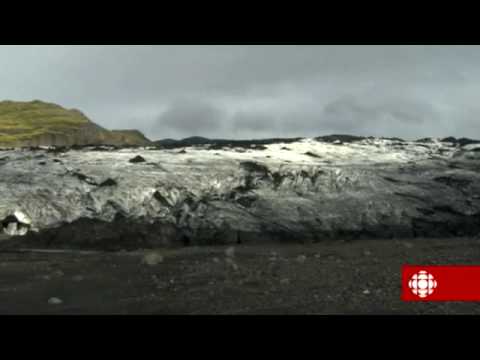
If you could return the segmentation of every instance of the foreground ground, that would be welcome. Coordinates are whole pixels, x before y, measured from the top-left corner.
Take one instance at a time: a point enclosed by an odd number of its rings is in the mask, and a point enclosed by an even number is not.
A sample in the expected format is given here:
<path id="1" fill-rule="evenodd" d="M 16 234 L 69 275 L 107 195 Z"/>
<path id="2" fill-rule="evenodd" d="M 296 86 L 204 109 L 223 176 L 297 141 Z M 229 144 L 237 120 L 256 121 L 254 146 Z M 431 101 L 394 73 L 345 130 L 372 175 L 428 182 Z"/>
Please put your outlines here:
<path id="1" fill-rule="evenodd" d="M 480 314 L 480 303 L 403 303 L 400 298 L 400 270 L 402 264 L 480 264 L 480 240 L 468 238 L 446 239 L 418 239 L 405 241 L 385 240 L 322 243 L 310 245 L 270 245 L 226 247 L 191 247 L 173 250 L 146 251 L 109 253 L 87 252 L 0 252 L 0 314 L 474 314 Z M 61 302 L 55 305 L 53 298 L 58 298 Z"/>

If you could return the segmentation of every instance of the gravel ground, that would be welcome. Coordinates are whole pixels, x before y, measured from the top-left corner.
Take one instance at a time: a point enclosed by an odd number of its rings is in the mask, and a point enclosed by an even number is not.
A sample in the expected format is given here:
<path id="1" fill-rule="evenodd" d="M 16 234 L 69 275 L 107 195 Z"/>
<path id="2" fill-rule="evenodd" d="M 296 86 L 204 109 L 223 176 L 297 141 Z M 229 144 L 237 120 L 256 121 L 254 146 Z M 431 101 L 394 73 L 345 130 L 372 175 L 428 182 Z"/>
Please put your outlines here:
<path id="1" fill-rule="evenodd" d="M 480 303 L 405 303 L 400 300 L 400 271 L 403 264 L 480 264 L 480 240 L 468 238 L 418 239 L 406 241 L 380 240 L 346 242 L 341 241 L 304 245 L 282 245 L 276 244 L 227 247 L 192 247 L 131 252 L 112 253 L 72 251 L 20 251 L 0 253 L 0 314 L 480 314 Z"/>

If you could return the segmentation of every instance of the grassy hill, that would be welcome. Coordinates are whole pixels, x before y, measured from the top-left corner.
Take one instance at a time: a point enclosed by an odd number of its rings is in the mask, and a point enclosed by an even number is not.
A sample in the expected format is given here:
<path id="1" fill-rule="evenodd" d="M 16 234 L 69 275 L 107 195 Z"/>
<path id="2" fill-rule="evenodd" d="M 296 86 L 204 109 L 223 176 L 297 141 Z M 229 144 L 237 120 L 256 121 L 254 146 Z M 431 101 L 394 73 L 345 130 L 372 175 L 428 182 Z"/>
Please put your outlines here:
<path id="1" fill-rule="evenodd" d="M 134 130 L 124 131 L 109 131 L 97 125 L 91 121 L 81 112 L 75 109 L 66 109 L 58 105 L 37 100 L 29 102 L 0 101 L 0 146 L 27 146 L 50 145 L 82 145 L 86 144 L 143 145 L 149 142 L 140 132 Z"/>

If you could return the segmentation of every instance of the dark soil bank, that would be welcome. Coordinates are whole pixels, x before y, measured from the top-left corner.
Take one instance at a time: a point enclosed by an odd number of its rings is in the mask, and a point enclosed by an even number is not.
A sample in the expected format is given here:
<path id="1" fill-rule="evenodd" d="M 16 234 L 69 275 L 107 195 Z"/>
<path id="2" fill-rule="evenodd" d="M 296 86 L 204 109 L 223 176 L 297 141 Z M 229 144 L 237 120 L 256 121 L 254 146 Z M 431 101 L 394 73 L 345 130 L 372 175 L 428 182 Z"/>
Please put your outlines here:
<path id="1" fill-rule="evenodd" d="M 480 303 L 405 303 L 400 300 L 400 272 L 402 264 L 480 264 L 480 240 L 471 238 L 451 238 L 446 239 L 382 240 L 360 240 L 352 242 L 339 241 L 300 245 L 273 244 L 206 247 L 189 247 L 143 252 L 84 252 L 76 250 L 34 252 L 22 250 L 4 250 L 0 254 L 0 314 L 462 314 L 480 314 Z"/>

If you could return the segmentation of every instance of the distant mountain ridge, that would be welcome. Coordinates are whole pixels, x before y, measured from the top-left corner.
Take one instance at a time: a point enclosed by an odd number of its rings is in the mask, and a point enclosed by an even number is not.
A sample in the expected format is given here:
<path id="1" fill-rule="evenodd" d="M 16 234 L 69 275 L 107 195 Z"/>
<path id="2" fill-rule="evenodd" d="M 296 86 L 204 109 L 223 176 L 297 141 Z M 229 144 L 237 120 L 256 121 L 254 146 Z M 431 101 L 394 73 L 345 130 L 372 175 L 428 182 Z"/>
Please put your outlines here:
<path id="1" fill-rule="evenodd" d="M 148 145 L 152 143 L 138 130 L 108 130 L 94 123 L 80 111 L 75 109 L 66 109 L 56 104 L 36 100 L 30 102 L 0 101 L 0 146 L 7 147 L 52 146 L 97 145 Z"/>
<path id="2" fill-rule="evenodd" d="M 277 143 L 292 143 L 304 139 L 303 137 L 287 138 L 244 139 L 243 140 L 225 139 L 211 139 L 197 136 L 193 136 L 178 140 L 169 138 L 151 142 L 156 146 L 164 148 L 176 148 L 193 146 L 208 145 L 212 148 L 230 147 L 239 146 L 237 147 L 259 146 Z M 350 135 L 340 134 L 329 135 L 314 137 L 315 140 L 328 143 L 349 143 L 361 141 L 368 139 L 376 139 L 370 135 L 370 137 Z M 438 141 L 446 143 L 450 143 L 461 147 L 467 145 L 480 143 L 480 140 L 465 138 L 446 137 Z M 432 143 L 436 140 L 432 138 L 422 138 L 414 141 L 421 143 Z M 405 142 L 405 140 L 397 137 L 381 137 L 380 139 L 395 141 L 400 142 Z"/>
<path id="3" fill-rule="evenodd" d="M 222 139 L 210 139 L 202 137 L 194 136 L 195 137 L 190 137 L 179 140 L 171 139 L 164 139 L 152 142 L 154 145 L 165 148 L 175 148 L 192 146 L 203 145 L 209 145 L 214 148 L 226 146 L 224 147 L 238 146 L 238 147 L 267 145 L 277 143 L 290 143 L 298 141 L 302 139 L 301 137 L 293 138 L 277 138 L 255 139 L 244 140 Z"/>

